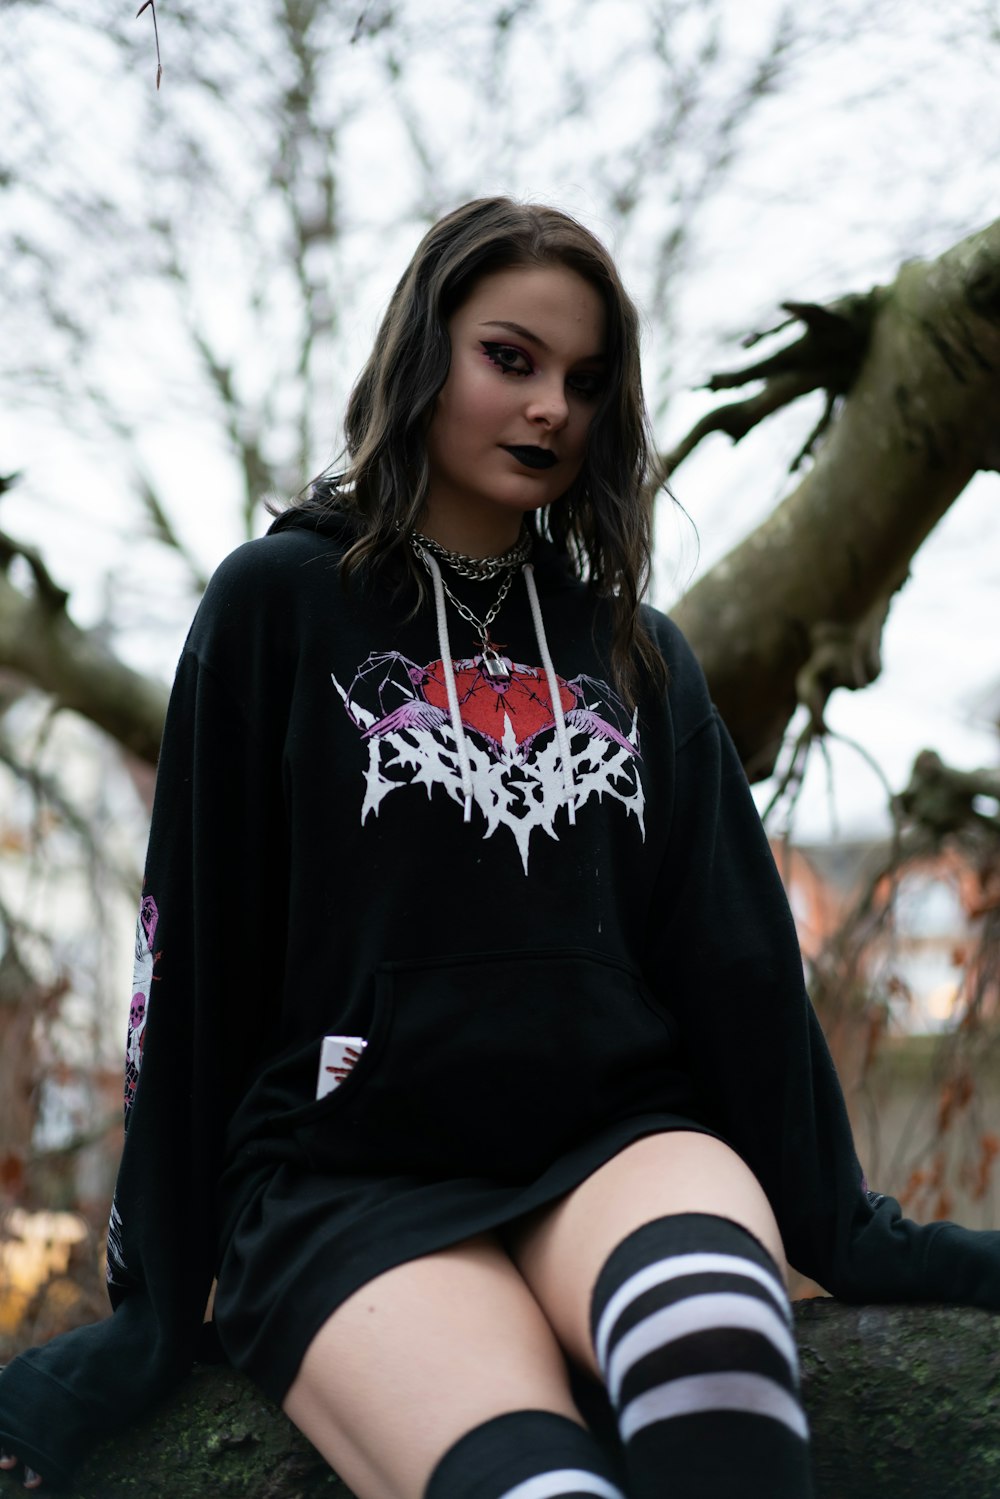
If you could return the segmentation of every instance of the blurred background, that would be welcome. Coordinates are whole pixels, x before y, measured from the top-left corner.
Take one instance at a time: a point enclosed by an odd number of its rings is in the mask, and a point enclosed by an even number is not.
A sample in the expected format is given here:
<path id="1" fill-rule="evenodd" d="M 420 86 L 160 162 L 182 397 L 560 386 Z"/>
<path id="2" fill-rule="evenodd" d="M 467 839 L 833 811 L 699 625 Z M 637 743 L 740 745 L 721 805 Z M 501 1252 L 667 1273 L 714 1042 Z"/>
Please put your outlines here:
<path id="1" fill-rule="evenodd" d="M 156 739 L 174 664 L 206 578 L 229 549 L 267 528 L 266 501 L 286 501 L 339 454 L 341 411 L 393 286 L 425 227 L 461 201 L 498 192 L 554 204 L 578 216 L 610 245 L 644 317 L 644 377 L 658 441 L 669 452 L 720 402 L 705 382 L 750 362 L 741 342 L 782 322 L 784 302 L 825 304 L 893 284 L 906 262 L 934 262 L 998 216 L 1000 7 L 994 0 L 837 1 L 721 0 L 373 0 L 246 0 L 238 6 L 159 5 L 160 87 L 152 13 L 110 4 L 0 0 L 0 1353 L 105 1311 L 99 1266 L 120 1135 L 121 1060 Z M 804 705 L 791 716 L 776 771 L 755 786 L 798 921 L 812 990 L 844 1077 L 870 1182 L 921 1215 L 996 1226 L 998 937 L 1000 740 L 1000 478 L 983 463 L 913 557 L 881 631 L 881 671 L 862 691 L 833 691 L 818 734 Z M 830 430 L 797 465 L 828 399 L 820 387 L 755 424 L 737 444 L 717 431 L 675 468 L 659 502 L 652 602 L 670 611 L 819 464 L 851 391 L 839 392 Z M 939 754 L 959 810 L 934 819 L 907 789 L 918 754 Z"/>

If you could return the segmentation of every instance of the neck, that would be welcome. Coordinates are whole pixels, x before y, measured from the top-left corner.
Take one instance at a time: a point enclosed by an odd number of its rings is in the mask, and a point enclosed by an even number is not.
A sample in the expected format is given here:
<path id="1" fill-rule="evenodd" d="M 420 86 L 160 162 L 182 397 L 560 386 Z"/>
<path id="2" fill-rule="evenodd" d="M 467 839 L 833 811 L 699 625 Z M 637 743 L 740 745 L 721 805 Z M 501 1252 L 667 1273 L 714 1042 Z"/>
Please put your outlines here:
<path id="1" fill-rule="evenodd" d="M 482 558 L 497 556 L 507 551 L 516 544 L 521 533 L 523 518 L 519 511 L 486 516 L 465 512 L 455 513 L 428 503 L 417 525 L 417 529 L 447 549 L 469 557 Z"/>

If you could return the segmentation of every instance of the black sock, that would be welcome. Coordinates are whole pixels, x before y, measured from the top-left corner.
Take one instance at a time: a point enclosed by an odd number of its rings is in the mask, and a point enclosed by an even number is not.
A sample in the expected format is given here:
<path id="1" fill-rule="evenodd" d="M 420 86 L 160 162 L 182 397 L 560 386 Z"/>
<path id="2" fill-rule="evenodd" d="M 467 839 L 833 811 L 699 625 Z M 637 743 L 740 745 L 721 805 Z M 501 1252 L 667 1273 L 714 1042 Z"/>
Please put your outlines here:
<path id="1" fill-rule="evenodd" d="M 499 1415 L 468 1432 L 447 1451 L 433 1471 L 425 1491 L 425 1499 L 625 1499 L 600 1446 L 588 1430 L 563 1415 L 539 1410 L 524 1410 Z"/>
<path id="2" fill-rule="evenodd" d="M 714 1215 L 689 1213 L 663 1217 L 633 1232 L 613 1251 L 598 1277 L 590 1316 L 594 1343 L 624 1444 L 630 1494 L 643 1499 L 808 1499 L 812 1492 L 808 1452 L 808 1430 L 798 1391 L 798 1364 L 788 1300 L 778 1268 L 763 1246 L 737 1223 Z"/>

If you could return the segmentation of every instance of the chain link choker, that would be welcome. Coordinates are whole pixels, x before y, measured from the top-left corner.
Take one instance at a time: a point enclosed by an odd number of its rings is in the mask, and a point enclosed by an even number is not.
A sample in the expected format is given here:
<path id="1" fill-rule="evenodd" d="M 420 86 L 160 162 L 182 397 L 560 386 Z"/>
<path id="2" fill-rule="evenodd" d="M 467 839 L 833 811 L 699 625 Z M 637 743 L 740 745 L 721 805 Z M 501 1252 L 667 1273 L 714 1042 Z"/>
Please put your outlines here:
<path id="1" fill-rule="evenodd" d="M 530 557 L 532 550 L 532 536 L 523 527 L 518 539 L 511 548 L 499 555 L 484 557 L 472 557 L 448 549 L 434 539 L 416 531 L 411 532 L 411 542 L 415 548 L 423 547 L 461 576 L 478 581 L 488 581 L 523 565 Z"/>

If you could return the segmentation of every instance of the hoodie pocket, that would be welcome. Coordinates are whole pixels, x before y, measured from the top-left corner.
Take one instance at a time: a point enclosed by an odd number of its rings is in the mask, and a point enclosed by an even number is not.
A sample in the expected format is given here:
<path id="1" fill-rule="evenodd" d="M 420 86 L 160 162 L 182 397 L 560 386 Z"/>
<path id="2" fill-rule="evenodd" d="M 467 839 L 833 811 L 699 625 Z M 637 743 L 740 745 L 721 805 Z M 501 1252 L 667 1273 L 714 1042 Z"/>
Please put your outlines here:
<path id="1" fill-rule="evenodd" d="M 629 967 L 600 955 L 576 949 L 387 963 L 376 969 L 369 1045 L 343 1085 L 326 1097 L 285 1117 L 312 1166 L 322 1169 L 523 1179 L 615 1117 L 669 1107 L 668 1079 L 676 1049 L 671 1020 L 652 1003 L 639 975 Z"/>

